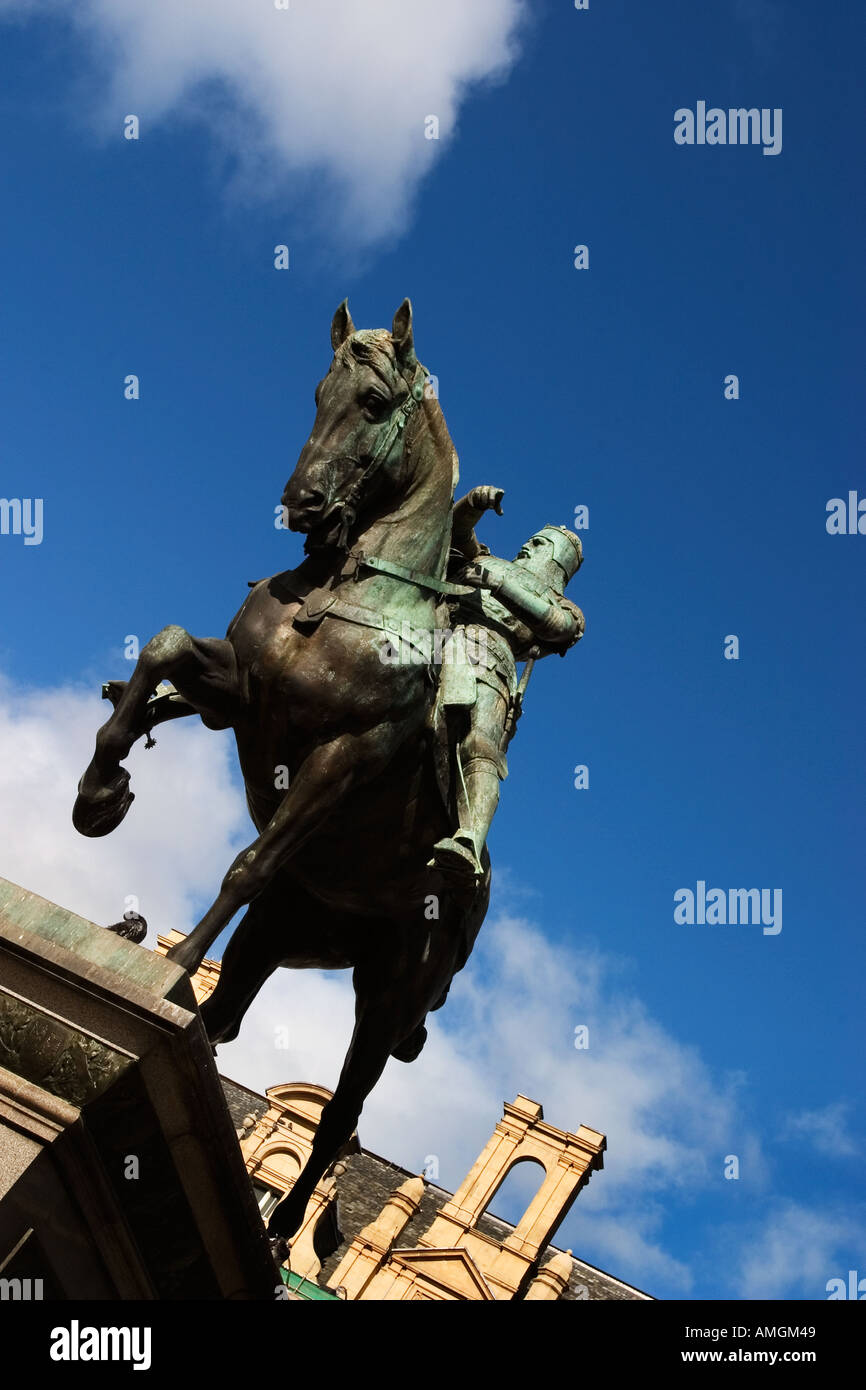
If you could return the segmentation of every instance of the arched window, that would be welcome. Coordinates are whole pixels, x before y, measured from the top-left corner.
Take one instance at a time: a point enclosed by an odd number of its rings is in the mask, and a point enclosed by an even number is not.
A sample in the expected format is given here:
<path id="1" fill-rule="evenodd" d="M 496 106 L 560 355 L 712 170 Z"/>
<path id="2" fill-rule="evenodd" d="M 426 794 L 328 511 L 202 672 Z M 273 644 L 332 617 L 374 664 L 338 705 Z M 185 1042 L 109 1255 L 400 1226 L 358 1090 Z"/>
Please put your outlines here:
<path id="1" fill-rule="evenodd" d="M 280 1187 L 284 1193 L 293 1185 L 299 1174 L 303 1165 L 303 1158 L 289 1147 L 281 1145 L 279 1147 L 266 1149 L 263 1153 L 256 1155 L 258 1161 L 255 1171 L 256 1180 L 275 1188 Z"/>
<path id="2" fill-rule="evenodd" d="M 512 1226 L 517 1226 L 535 1196 L 546 1176 L 546 1168 L 536 1157 L 517 1158 L 509 1168 L 488 1201 L 476 1224 L 481 1230 L 485 1221 L 498 1219 Z"/>

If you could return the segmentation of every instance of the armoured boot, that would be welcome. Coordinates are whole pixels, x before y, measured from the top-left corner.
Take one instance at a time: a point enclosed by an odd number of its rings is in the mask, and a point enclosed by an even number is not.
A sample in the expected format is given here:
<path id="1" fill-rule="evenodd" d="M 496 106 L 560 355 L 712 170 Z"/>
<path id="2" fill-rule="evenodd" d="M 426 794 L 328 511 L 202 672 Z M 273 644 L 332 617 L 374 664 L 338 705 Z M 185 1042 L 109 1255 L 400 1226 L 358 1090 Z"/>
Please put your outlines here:
<path id="1" fill-rule="evenodd" d="M 482 876 L 480 857 L 498 804 L 500 776 L 495 764 L 487 759 L 476 758 L 469 762 L 464 773 L 466 794 L 458 800 L 458 826 L 453 836 L 445 838 L 436 843 L 430 865 L 458 881 L 461 885 L 474 888 Z"/>

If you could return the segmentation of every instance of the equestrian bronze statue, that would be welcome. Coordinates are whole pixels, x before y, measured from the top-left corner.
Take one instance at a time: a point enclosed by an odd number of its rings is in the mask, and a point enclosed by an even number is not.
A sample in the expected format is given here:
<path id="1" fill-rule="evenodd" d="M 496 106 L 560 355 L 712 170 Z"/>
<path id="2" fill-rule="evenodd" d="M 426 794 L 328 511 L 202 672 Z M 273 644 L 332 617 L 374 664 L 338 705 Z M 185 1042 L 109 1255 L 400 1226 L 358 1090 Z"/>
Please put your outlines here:
<path id="1" fill-rule="evenodd" d="M 130 680 L 103 687 L 115 710 L 97 734 L 95 753 L 80 782 L 72 822 L 86 836 L 105 836 L 121 822 L 134 798 L 121 760 L 163 720 L 197 713 L 209 729 L 233 729 L 256 837 L 228 869 L 216 899 L 189 935 L 168 953 L 192 974 L 239 908 L 247 908 L 223 955 L 219 983 L 200 1011 L 213 1045 L 236 1038 L 245 1011 L 276 967 L 353 969 L 357 1019 L 338 1084 L 321 1117 L 310 1160 L 269 1220 L 271 1235 L 288 1237 L 299 1227 L 313 1189 L 350 1137 L 389 1056 L 412 1062 L 425 1044 L 425 1015 L 443 1005 L 453 976 L 467 960 L 489 904 L 490 862 L 485 842 L 531 662 L 551 652 L 564 652 L 583 632 L 583 616 L 562 594 L 582 558 L 579 538 L 561 527 L 545 527 L 529 540 L 513 563 L 498 559 L 475 539 L 474 526 L 488 509 L 500 510 L 501 489 L 478 487 L 454 505 L 458 461 L 441 410 L 414 351 L 411 306 L 406 300 L 388 330 L 356 330 L 344 300 L 331 323 L 333 361 L 316 390 L 316 421 L 281 498 L 287 527 L 306 536 L 302 564 L 254 584 L 223 639 L 194 637 L 178 626 L 166 627 L 143 648 Z M 522 682 L 516 683 L 516 660 L 528 661 Z"/>

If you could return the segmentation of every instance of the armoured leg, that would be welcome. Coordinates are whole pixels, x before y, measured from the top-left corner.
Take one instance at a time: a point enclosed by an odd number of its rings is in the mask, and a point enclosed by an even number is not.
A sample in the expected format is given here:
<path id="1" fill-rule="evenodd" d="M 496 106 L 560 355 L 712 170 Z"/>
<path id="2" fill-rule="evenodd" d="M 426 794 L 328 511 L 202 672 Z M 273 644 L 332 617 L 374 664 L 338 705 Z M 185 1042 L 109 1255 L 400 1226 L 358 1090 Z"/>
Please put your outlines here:
<path id="1" fill-rule="evenodd" d="M 504 696 L 487 685 L 479 682 L 477 702 L 473 710 L 470 730 L 458 749 L 461 777 L 456 795 L 457 825 L 453 836 L 439 841 L 435 846 L 431 866 L 473 883 L 479 880 L 481 873 L 480 856 L 498 804 L 500 780 L 507 775 L 507 765 L 500 749 L 507 706 Z"/>
<path id="2" fill-rule="evenodd" d="M 461 829 L 468 829 L 471 833 L 479 856 L 488 834 L 498 805 L 500 793 L 500 781 L 504 774 L 502 770 L 502 759 L 475 756 L 464 768 L 464 775 L 468 805 L 468 825 L 461 820 Z"/>

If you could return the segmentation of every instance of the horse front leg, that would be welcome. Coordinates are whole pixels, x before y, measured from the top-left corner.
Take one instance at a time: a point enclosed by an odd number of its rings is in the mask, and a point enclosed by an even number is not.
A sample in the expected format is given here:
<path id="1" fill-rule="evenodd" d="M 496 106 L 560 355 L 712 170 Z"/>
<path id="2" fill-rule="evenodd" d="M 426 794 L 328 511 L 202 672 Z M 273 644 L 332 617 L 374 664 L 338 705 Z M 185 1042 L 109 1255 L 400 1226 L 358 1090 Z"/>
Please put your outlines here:
<path id="1" fill-rule="evenodd" d="M 231 722 L 238 698 L 237 661 L 231 644 L 223 639 L 196 639 L 177 625 L 164 628 L 142 650 L 129 682 L 124 687 L 110 717 L 97 733 L 95 753 L 80 782 L 72 817 L 76 830 L 89 837 L 106 835 L 122 821 L 134 797 L 129 788 L 129 772 L 119 764 L 147 729 L 145 711 L 149 698 L 161 680 L 170 679 L 183 697 L 193 706 L 193 711 L 225 725 Z"/>

